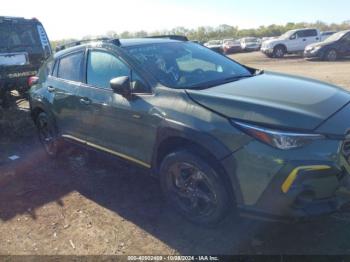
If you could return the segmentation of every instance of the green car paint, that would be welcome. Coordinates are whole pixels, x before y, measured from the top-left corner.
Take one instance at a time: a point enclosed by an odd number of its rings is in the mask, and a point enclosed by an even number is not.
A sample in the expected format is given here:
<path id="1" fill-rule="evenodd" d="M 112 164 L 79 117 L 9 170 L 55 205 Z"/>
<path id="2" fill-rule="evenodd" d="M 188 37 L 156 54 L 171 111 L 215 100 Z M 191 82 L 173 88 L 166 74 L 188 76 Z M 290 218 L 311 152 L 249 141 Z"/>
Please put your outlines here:
<path id="1" fill-rule="evenodd" d="M 348 141 L 346 136 L 350 123 L 344 121 L 350 114 L 350 94 L 337 87 L 314 80 L 268 72 L 251 77 L 216 85 L 201 89 L 187 88 L 170 88 L 150 77 L 147 70 L 131 59 L 126 47 L 102 43 L 90 43 L 62 51 L 51 57 L 39 72 L 40 81 L 31 90 L 30 102 L 33 118 L 38 112 L 46 111 L 54 121 L 61 136 L 112 154 L 151 169 L 154 175 L 158 175 L 159 161 L 163 149 L 167 147 L 167 143 L 176 148 L 170 141 L 185 141 L 199 145 L 219 161 L 226 174 L 234 195 L 233 199 L 243 214 L 270 218 L 301 217 L 321 214 L 338 210 L 349 198 L 336 194 L 348 178 L 348 153 L 343 150 L 344 144 Z M 66 81 L 45 71 L 46 65 L 72 52 L 92 50 L 96 48 L 102 49 L 127 61 L 131 71 L 135 71 L 144 78 L 150 87 L 150 91 L 146 93 L 136 93 L 129 97 L 123 96 L 108 89 L 100 89 L 87 85 L 84 78 L 80 82 Z M 236 121 L 286 132 L 302 132 L 322 134 L 323 139 L 316 140 L 297 148 L 282 150 L 260 141 L 235 125 Z M 282 191 L 282 185 L 297 167 L 319 165 L 330 167 L 324 170 L 301 169 L 286 192 Z M 180 41 L 140 39 L 139 46 L 161 41 L 182 44 Z M 90 100 L 88 106 L 80 101 L 86 97 Z M 48 91 L 48 87 L 55 87 L 53 92 Z"/>

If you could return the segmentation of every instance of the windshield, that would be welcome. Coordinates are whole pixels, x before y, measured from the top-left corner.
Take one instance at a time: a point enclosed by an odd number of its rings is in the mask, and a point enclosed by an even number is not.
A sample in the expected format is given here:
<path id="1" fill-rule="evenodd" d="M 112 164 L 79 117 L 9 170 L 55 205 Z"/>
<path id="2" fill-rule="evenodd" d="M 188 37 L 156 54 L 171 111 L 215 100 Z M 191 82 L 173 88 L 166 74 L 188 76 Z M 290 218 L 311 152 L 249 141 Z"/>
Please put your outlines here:
<path id="1" fill-rule="evenodd" d="M 160 43 L 126 47 L 128 52 L 151 74 L 161 83 L 166 86 L 174 88 L 203 88 L 217 85 L 236 80 L 242 77 L 247 77 L 252 75 L 245 67 L 233 61 L 202 46 L 188 42 L 172 42 L 170 43 Z"/>
<path id="2" fill-rule="evenodd" d="M 324 42 L 331 42 L 336 41 L 342 38 L 348 31 L 341 31 L 343 32 L 339 32 L 332 35 L 327 38 Z"/>
<path id="3" fill-rule="evenodd" d="M 281 39 L 289 39 L 291 35 L 292 36 L 296 31 L 294 30 L 290 30 L 292 31 L 288 31 L 279 37 Z"/>
<path id="4" fill-rule="evenodd" d="M 18 47 L 38 45 L 40 44 L 39 39 L 38 33 L 35 24 L 26 24 L 20 23 L 22 24 L 6 23 L 0 23 L 0 48 L 5 48 Z"/>

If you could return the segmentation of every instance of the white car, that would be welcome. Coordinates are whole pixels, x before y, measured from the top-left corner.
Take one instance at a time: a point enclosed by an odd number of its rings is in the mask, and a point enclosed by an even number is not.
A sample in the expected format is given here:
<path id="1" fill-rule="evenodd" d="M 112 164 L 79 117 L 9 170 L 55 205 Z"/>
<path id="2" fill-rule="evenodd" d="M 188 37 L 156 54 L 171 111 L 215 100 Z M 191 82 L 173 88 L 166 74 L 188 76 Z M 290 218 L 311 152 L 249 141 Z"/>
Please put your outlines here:
<path id="1" fill-rule="evenodd" d="M 261 40 L 259 38 L 253 37 L 246 37 L 241 39 L 241 46 L 242 50 L 249 51 L 256 51 L 260 50 L 261 46 Z"/>
<path id="2" fill-rule="evenodd" d="M 205 43 L 204 42 L 204 46 L 205 46 L 214 51 L 221 53 L 223 52 L 223 41 L 221 40 L 211 40 L 209 41 Z"/>
<path id="3" fill-rule="evenodd" d="M 261 49 L 263 53 L 270 57 L 278 58 L 282 58 L 285 54 L 300 53 L 304 51 L 305 47 L 311 44 L 321 41 L 321 37 L 319 29 L 306 28 L 308 29 L 301 29 L 291 30 L 287 32 L 281 36 L 277 38 L 269 40 L 263 42 Z"/>

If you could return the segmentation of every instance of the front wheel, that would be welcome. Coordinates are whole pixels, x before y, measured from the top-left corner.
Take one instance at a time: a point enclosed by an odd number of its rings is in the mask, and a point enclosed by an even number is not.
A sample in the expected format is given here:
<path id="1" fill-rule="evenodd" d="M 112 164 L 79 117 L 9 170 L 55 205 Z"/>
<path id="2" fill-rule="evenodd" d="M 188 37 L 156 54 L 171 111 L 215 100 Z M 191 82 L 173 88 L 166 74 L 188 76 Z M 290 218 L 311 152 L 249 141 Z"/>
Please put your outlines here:
<path id="1" fill-rule="evenodd" d="M 325 60 L 330 61 L 336 61 L 338 57 L 338 55 L 336 51 L 337 50 L 332 49 L 328 51 L 325 56 Z"/>
<path id="2" fill-rule="evenodd" d="M 196 224 L 207 225 L 214 225 L 225 218 L 230 208 L 228 192 L 219 173 L 210 166 L 201 158 L 187 150 L 182 150 L 170 154 L 163 159 L 160 169 L 160 179 L 163 192 L 171 204 L 187 219 Z"/>
<path id="3" fill-rule="evenodd" d="M 273 53 L 273 57 L 278 58 L 283 58 L 286 52 L 284 47 L 282 46 L 278 46 L 274 48 Z"/>
<path id="4" fill-rule="evenodd" d="M 38 129 L 39 139 L 45 150 L 48 156 L 52 157 L 56 157 L 59 151 L 59 146 L 57 137 L 57 133 L 54 125 L 45 112 L 42 112 L 37 116 L 36 121 L 36 125 Z"/>

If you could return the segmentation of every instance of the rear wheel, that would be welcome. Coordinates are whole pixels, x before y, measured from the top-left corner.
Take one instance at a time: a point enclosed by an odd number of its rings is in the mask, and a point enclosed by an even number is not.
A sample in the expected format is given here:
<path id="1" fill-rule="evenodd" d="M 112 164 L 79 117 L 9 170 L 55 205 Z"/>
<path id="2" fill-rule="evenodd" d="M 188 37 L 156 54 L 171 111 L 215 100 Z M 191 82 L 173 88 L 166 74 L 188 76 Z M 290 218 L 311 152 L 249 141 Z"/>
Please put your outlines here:
<path id="1" fill-rule="evenodd" d="M 325 56 L 325 60 L 330 61 L 336 61 L 338 57 L 338 55 L 336 51 L 337 50 L 332 49 L 328 51 Z"/>
<path id="2" fill-rule="evenodd" d="M 37 117 L 36 120 L 36 124 L 38 129 L 39 139 L 45 150 L 47 154 L 51 157 L 56 157 L 59 151 L 59 147 L 56 130 L 52 122 L 49 118 L 47 114 L 45 112 L 41 112 Z"/>
<path id="3" fill-rule="evenodd" d="M 201 158 L 187 150 L 182 150 L 170 154 L 163 159 L 160 169 L 160 180 L 163 191 L 170 203 L 187 219 L 197 224 L 208 225 L 214 225 L 221 221 L 227 214 L 230 208 L 229 199 L 229 195 L 221 178 L 218 172 L 209 165 Z"/>
<path id="4" fill-rule="evenodd" d="M 273 57 L 278 58 L 283 58 L 286 52 L 285 48 L 282 46 L 276 46 L 273 51 Z"/>

